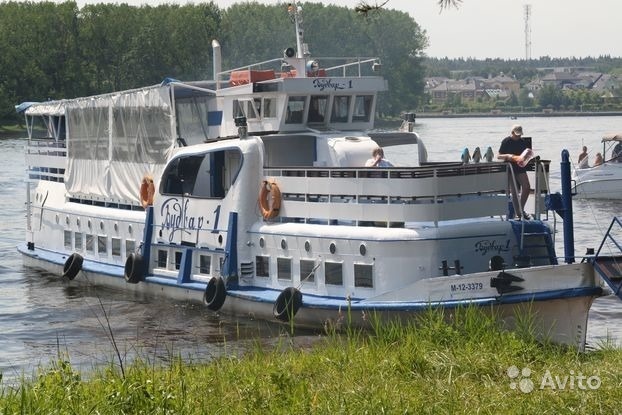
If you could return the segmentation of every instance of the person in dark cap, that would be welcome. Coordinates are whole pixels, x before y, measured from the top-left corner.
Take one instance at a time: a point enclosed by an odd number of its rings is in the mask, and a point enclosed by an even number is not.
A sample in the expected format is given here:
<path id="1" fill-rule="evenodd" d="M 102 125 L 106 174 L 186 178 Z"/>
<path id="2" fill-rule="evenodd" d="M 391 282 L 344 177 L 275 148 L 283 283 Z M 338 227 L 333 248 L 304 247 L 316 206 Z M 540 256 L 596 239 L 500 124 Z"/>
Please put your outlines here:
<path id="1" fill-rule="evenodd" d="M 529 180 L 527 173 L 526 165 L 522 166 L 518 164 L 522 161 L 521 156 L 525 150 L 529 148 L 528 143 L 522 138 L 523 130 L 521 125 L 516 124 L 512 126 L 510 135 L 502 140 L 498 153 L 497 159 L 504 161 L 510 162 L 514 173 L 514 177 L 516 181 L 515 185 L 510 184 L 513 205 L 515 213 L 520 219 L 521 212 L 524 219 L 531 219 L 530 215 L 525 212 L 524 208 L 531 190 Z M 519 206 L 519 197 L 517 193 L 520 191 L 520 211 L 517 207 Z"/>

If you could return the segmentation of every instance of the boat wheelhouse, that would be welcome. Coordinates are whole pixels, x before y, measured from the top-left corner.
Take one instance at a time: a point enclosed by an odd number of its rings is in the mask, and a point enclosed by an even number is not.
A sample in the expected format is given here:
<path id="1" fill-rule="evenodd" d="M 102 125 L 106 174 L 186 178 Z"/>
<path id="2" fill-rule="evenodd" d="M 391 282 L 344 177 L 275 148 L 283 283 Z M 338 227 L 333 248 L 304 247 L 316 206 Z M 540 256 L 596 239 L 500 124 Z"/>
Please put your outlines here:
<path id="1" fill-rule="evenodd" d="M 289 8 L 297 29 L 297 50 L 289 49 L 278 59 L 228 71 L 220 69 L 220 46 L 214 41 L 215 80 L 190 82 L 167 79 L 160 85 L 90 97 L 20 105 L 28 124 L 27 166 L 28 176 L 26 242 L 18 247 L 27 264 L 61 273 L 65 278 L 188 300 L 202 301 L 210 310 L 293 322 L 297 325 L 323 327 L 328 321 L 338 325 L 346 309 L 352 311 L 350 324 L 366 326 L 371 312 L 382 319 L 407 318 L 431 306 L 456 307 L 472 304 L 494 308 L 511 326 L 517 308 L 531 306 L 540 332 L 556 341 L 583 347 L 590 304 L 601 292 L 595 260 L 576 264 L 571 254 L 564 265 L 558 263 L 544 201 L 548 192 L 548 162 L 534 160 L 536 220 L 516 221 L 508 213 L 508 163 L 428 162 L 426 148 L 412 127 L 412 117 L 399 132 L 373 132 L 377 95 L 388 87 L 377 72 L 381 65 L 377 58 L 311 59 L 302 40 L 300 8 Z M 390 168 L 364 167 L 376 147 L 398 146 L 411 162 Z M 619 270 L 608 267 L 614 285 Z M 567 214 L 569 198 L 557 207 Z"/>

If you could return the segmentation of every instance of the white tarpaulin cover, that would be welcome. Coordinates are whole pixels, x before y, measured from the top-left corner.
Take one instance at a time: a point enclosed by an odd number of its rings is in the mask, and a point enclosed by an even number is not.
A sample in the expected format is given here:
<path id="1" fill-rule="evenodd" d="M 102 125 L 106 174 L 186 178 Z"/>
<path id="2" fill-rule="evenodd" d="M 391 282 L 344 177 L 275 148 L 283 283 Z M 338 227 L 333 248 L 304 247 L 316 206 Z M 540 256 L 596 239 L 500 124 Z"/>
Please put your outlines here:
<path id="1" fill-rule="evenodd" d="M 67 126 L 68 168 L 65 174 L 65 181 L 68 192 L 75 197 L 86 196 L 103 198 L 121 203 L 140 202 L 139 191 L 143 175 L 150 174 L 155 178 L 159 177 L 174 146 L 175 135 L 172 130 L 172 106 L 168 86 L 156 86 L 147 88 L 119 93 L 75 100 L 66 106 Z"/>

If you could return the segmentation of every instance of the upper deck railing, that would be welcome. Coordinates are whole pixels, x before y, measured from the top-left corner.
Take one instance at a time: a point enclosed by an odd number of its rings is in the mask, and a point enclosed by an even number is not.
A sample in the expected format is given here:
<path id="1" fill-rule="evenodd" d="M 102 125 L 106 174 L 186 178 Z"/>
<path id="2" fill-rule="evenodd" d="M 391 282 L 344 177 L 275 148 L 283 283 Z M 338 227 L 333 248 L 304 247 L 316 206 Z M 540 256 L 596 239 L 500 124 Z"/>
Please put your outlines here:
<path id="1" fill-rule="evenodd" d="M 52 138 L 44 138 L 40 139 L 29 139 L 26 150 L 27 179 L 31 181 L 44 180 L 59 182 L 63 182 L 67 159 L 67 151 L 65 141 L 57 141 Z"/>
<path id="2" fill-rule="evenodd" d="M 322 77 L 329 76 L 352 77 L 359 77 L 376 75 L 376 71 L 381 67 L 379 58 L 373 57 L 322 57 L 312 59 L 320 64 L 327 64 L 330 66 L 319 67 L 313 72 L 306 72 L 303 77 Z M 232 74 L 237 72 L 246 71 L 274 71 L 274 79 L 297 77 L 297 72 L 288 66 L 285 58 L 276 58 L 220 72 L 217 73 L 217 83 L 220 88 L 227 87 Z"/>
<path id="3" fill-rule="evenodd" d="M 444 166 L 382 169 L 372 168 L 312 168 L 304 169 L 294 168 L 264 169 L 264 175 L 278 184 L 282 194 L 282 202 L 279 220 L 287 222 L 366 225 L 370 222 L 400 223 L 407 222 L 437 222 L 480 217 L 501 216 L 507 213 L 508 203 L 507 190 L 508 176 L 506 163 L 491 163 L 468 165 L 450 163 Z"/>

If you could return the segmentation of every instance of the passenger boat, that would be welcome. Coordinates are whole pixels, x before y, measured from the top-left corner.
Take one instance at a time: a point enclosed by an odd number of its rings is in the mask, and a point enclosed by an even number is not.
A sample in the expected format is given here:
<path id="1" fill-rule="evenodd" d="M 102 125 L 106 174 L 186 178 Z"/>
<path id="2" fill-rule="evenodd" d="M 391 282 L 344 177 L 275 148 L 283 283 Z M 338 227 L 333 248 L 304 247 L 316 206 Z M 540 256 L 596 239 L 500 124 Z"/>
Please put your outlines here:
<path id="1" fill-rule="evenodd" d="M 575 183 L 574 192 L 578 198 L 593 199 L 622 199 L 622 133 L 611 133 L 603 136 L 602 140 L 603 148 L 602 155 L 604 163 L 586 168 L 575 168 L 573 175 L 573 180 Z"/>
<path id="2" fill-rule="evenodd" d="M 18 247 L 26 264 L 59 273 L 64 278 L 204 303 L 211 311 L 285 321 L 302 328 L 346 324 L 363 328 L 375 320 L 405 320 L 430 307 L 452 308 L 473 305 L 491 310 L 511 328 L 517 314 L 530 310 L 539 333 L 554 341 L 584 347 L 589 306 L 601 292 L 596 258 L 575 264 L 573 247 L 564 264 L 558 263 L 545 204 L 548 162 L 535 161 L 537 218 L 518 222 L 508 216 L 508 164 L 499 162 L 472 163 L 428 161 L 424 143 L 413 130 L 414 117 L 396 132 L 372 132 L 378 96 L 388 85 L 376 72 L 381 66 L 377 58 L 311 59 L 304 41 L 299 7 L 288 9 L 296 27 L 296 49 L 288 48 L 280 58 L 224 72 L 220 67 L 220 45 L 214 40 L 214 80 L 189 82 L 167 79 L 159 85 L 83 98 L 23 104 L 17 108 L 25 114 L 29 136 L 27 148 L 28 181 L 26 242 Z M 413 155 L 413 165 L 384 168 L 363 167 L 376 146 L 397 146 Z M 567 216 L 570 200 L 568 191 L 556 209 Z M 607 262 L 612 282 L 618 281 L 621 273 Z"/>

